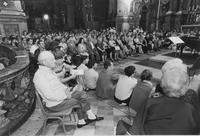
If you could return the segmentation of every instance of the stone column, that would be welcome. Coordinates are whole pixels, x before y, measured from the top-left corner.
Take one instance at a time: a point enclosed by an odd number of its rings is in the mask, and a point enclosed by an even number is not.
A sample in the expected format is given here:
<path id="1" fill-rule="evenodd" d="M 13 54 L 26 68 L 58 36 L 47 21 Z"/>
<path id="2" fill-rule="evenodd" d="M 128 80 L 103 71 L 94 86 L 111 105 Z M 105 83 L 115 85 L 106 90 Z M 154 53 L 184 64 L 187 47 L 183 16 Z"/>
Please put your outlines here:
<path id="1" fill-rule="evenodd" d="M 183 4 L 185 1 L 184 0 L 180 0 L 180 4 L 178 10 L 178 11 L 182 11 L 183 9 Z"/>
<path id="2" fill-rule="evenodd" d="M 74 9 L 75 11 L 74 7 L 73 0 L 66 0 L 66 2 L 67 8 L 66 6 L 67 10 L 67 20 L 66 21 L 67 27 L 71 29 L 74 28 L 75 24 L 75 20 Z"/>
<path id="3" fill-rule="evenodd" d="M 124 23 L 129 23 L 131 29 L 134 26 L 138 26 L 139 21 L 140 17 L 141 5 L 141 0 L 118 0 L 117 3 L 117 17 L 116 22 L 117 30 L 121 30 L 123 22 Z"/>
<path id="4" fill-rule="evenodd" d="M 166 14 L 169 15 L 167 14 L 172 14 L 173 10 L 173 4 L 175 3 L 171 0 L 169 2 L 169 8 Z"/>
<path id="5" fill-rule="evenodd" d="M 180 0 L 180 3 L 176 3 L 176 6 L 178 6 L 174 8 L 177 8 L 175 19 L 174 25 L 175 29 L 179 30 L 181 26 L 181 19 L 182 15 L 183 11 L 182 13 L 183 0 Z"/>
<path id="6" fill-rule="evenodd" d="M 173 12 L 174 14 L 175 10 L 176 0 L 169 0 L 169 9 L 166 13 L 165 22 L 165 29 L 167 30 L 171 30 L 172 26 L 173 26 L 172 21 L 174 17 Z"/>
<path id="7" fill-rule="evenodd" d="M 128 18 L 128 7 L 124 1 L 125 0 L 117 0 L 117 12 L 116 25 L 117 31 L 122 31 L 122 24 L 125 23 L 124 20 L 125 22 L 124 18 Z"/>
<path id="8" fill-rule="evenodd" d="M 117 10 L 117 4 L 116 0 L 109 0 L 109 7 L 108 14 L 111 14 Z"/>
<path id="9" fill-rule="evenodd" d="M 147 9 L 146 22 L 146 29 L 149 30 L 150 30 L 149 24 L 151 24 L 149 22 L 151 17 L 150 16 L 150 9 L 148 7 Z"/>

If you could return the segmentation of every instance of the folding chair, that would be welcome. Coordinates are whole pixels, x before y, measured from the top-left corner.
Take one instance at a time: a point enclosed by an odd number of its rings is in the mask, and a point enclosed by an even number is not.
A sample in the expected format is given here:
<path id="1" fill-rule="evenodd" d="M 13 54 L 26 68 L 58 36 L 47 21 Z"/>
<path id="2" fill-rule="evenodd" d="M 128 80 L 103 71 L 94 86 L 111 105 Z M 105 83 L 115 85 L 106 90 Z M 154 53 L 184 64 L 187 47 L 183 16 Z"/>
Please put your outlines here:
<path id="1" fill-rule="evenodd" d="M 73 108 L 77 108 L 78 107 L 74 107 L 64 110 L 65 111 L 55 112 L 51 112 L 46 109 L 45 108 L 41 98 L 37 91 L 34 92 L 36 92 L 36 96 L 38 101 L 39 106 L 44 116 L 44 121 L 42 133 L 44 133 L 45 129 L 46 131 L 47 120 L 50 119 L 57 119 L 61 121 L 63 128 L 65 134 L 66 134 L 65 125 L 76 125 L 77 123 L 75 115 L 73 111 Z M 69 122 L 64 122 L 64 120 L 66 116 L 69 116 L 70 120 Z M 74 119 L 74 121 L 72 121 L 72 116 Z"/>

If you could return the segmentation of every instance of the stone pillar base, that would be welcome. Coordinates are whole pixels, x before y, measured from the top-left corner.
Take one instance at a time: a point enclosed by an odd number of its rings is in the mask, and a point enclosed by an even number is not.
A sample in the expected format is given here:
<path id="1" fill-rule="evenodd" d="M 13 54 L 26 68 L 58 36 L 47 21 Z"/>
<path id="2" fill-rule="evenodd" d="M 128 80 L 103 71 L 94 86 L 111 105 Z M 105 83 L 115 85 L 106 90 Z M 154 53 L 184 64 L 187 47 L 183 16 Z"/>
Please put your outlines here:
<path id="1" fill-rule="evenodd" d="M 172 28 L 171 24 L 172 18 L 172 14 L 167 14 L 165 17 L 165 23 L 163 25 L 163 29 L 168 31 L 171 30 L 171 26 Z"/>
<path id="2" fill-rule="evenodd" d="M 4 36 L 17 35 L 21 35 L 23 31 L 27 31 L 28 30 L 27 25 L 26 16 L 20 15 L 14 15 L 0 14 L 0 36 L 1 34 L 4 38 Z"/>
<path id="3" fill-rule="evenodd" d="M 131 29 L 137 26 L 136 25 L 136 24 L 133 17 L 132 16 L 126 17 L 121 16 L 117 16 L 116 19 L 116 28 L 118 32 L 124 31 L 122 29 L 122 27 L 124 23 L 128 23 L 129 25 L 129 29 Z"/>
<path id="4" fill-rule="evenodd" d="M 181 28 L 181 14 L 177 14 L 179 15 L 176 15 L 175 20 L 174 27 L 177 31 L 178 30 Z"/>
<path id="5" fill-rule="evenodd" d="M 24 30 L 28 31 L 27 30 L 27 18 L 24 12 L 23 13 L 22 5 L 20 0 L 8 0 L 10 1 L 6 1 L 2 6 L 1 4 L 0 11 L 0 35 L 4 36 L 17 35 L 21 35 Z"/>

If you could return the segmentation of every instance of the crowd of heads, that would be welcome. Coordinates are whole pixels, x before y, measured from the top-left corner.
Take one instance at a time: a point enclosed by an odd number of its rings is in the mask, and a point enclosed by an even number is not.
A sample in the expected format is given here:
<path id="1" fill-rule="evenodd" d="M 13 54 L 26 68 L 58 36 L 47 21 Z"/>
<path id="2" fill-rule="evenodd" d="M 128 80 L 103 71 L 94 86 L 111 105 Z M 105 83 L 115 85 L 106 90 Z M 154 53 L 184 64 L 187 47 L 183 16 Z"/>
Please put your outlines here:
<path id="1" fill-rule="evenodd" d="M 2 37 L 2 44 L 9 44 L 13 46 L 22 46 L 31 54 L 35 54 L 36 51 L 40 52 L 45 51 L 50 51 L 55 55 L 53 56 L 46 52 L 46 56 L 50 58 L 49 61 L 45 61 L 41 60 L 42 56 L 38 57 L 39 64 L 48 65 L 53 67 L 51 60 L 56 59 L 62 59 L 64 63 L 73 64 L 78 67 L 82 63 L 87 65 L 90 68 L 95 67 L 95 64 L 101 61 L 105 62 L 104 63 L 104 68 L 107 69 L 113 65 L 112 61 L 116 61 L 120 58 L 122 58 L 140 53 L 147 53 L 152 51 L 156 51 L 165 46 L 165 41 L 167 37 L 175 34 L 172 32 L 168 33 L 154 32 L 149 33 L 139 28 L 134 29 L 126 33 L 118 33 L 114 28 L 110 28 L 99 31 L 95 30 L 79 30 L 70 32 L 48 33 L 32 33 L 24 32 L 21 38 L 21 44 L 19 38 L 19 37 L 12 36 L 8 37 Z M 182 92 L 176 92 L 176 94 L 169 93 L 169 90 L 184 90 L 182 86 L 186 85 L 188 81 L 187 72 L 187 67 L 184 65 L 182 65 L 182 60 L 176 59 L 166 63 L 161 70 L 163 75 L 161 81 L 161 85 L 165 93 L 169 95 L 180 95 Z M 152 72 L 148 70 L 144 70 L 141 74 L 141 81 L 146 80 L 151 81 L 152 77 Z M 129 66 L 124 69 L 124 73 L 129 77 L 135 74 L 135 66 Z M 175 79 L 172 75 L 176 75 Z M 109 58 L 111 61 L 108 61 Z M 36 54 L 39 55 L 39 53 Z"/>
<path id="2" fill-rule="evenodd" d="M 146 32 L 139 28 L 136 28 L 126 33 L 118 32 L 113 28 L 109 28 L 107 29 L 103 29 L 98 31 L 96 30 L 76 30 L 68 32 L 53 32 L 45 33 L 27 32 L 25 31 L 21 37 L 17 36 L 3 37 L 1 40 L 1 44 L 24 48 L 29 52 L 34 54 L 37 49 L 41 51 L 48 50 L 52 51 L 54 54 L 56 59 L 65 56 L 71 56 L 80 55 L 88 53 L 90 60 L 97 63 L 109 59 L 112 61 L 116 61 L 132 55 L 146 53 L 153 51 L 156 51 L 165 46 L 165 41 L 169 35 L 169 33 L 153 32 Z"/>
<path id="3" fill-rule="evenodd" d="M 96 69 L 98 63 L 103 62 L 104 70 L 109 71 L 113 71 L 113 61 L 118 61 L 121 57 L 121 59 L 125 58 L 129 56 L 157 51 L 164 47 L 168 47 L 165 42 L 169 36 L 174 34 L 172 33 L 168 33 L 156 32 L 148 33 L 138 28 L 132 30 L 127 33 L 118 33 L 114 28 L 110 29 L 103 30 L 99 31 L 95 30 L 86 30 L 69 32 L 49 33 L 27 33 L 25 32 L 21 38 L 21 46 L 29 52 L 31 63 L 33 62 L 37 65 L 42 65 L 55 70 L 56 66 L 57 68 L 60 63 L 61 66 L 68 65 L 78 68 L 82 65 L 83 67 L 83 75 L 79 75 L 76 79 L 76 83 L 81 84 L 86 91 L 87 87 L 85 87 L 84 78 L 84 67 L 87 67 L 87 69 Z M 155 90 L 152 89 L 154 85 L 151 83 L 153 78 L 153 74 L 151 70 L 146 69 L 142 71 L 140 75 L 140 79 L 135 79 L 135 80 L 136 88 L 139 83 L 138 81 L 148 83 L 152 86 L 150 94 L 146 97 L 157 97 L 157 93 L 168 97 L 172 97 L 179 98 L 185 95 L 188 90 L 189 82 L 188 70 L 186 65 L 179 59 L 174 59 L 169 61 L 164 64 L 161 70 L 162 74 L 160 81 Z M 128 82 L 130 78 L 135 78 L 136 66 L 131 65 L 124 68 L 124 75 L 128 77 Z M 19 41 L 18 43 L 17 38 L 13 38 L 10 43 L 9 43 L 6 38 L 2 40 L 4 44 L 10 44 L 11 46 L 19 46 Z M 123 101 L 131 101 L 131 96 L 129 96 L 127 100 Z M 131 88 L 133 92 L 131 94 L 132 96 L 134 92 L 134 88 Z"/>
<path id="4" fill-rule="evenodd" d="M 9 44 L 12 46 L 21 46 L 27 50 L 31 54 L 35 54 L 37 50 L 38 52 L 35 56 L 39 56 L 39 52 L 45 51 L 50 51 L 53 53 L 56 60 L 61 59 L 66 63 L 73 64 L 78 67 L 81 64 L 87 64 L 89 68 L 95 67 L 95 64 L 101 61 L 105 62 L 104 63 L 104 68 L 107 69 L 114 64 L 111 62 L 116 60 L 116 61 L 120 58 L 125 58 L 125 57 L 137 54 L 147 53 L 152 51 L 156 51 L 165 46 L 165 40 L 171 35 L 178 34 L 174 32 L 165 33 L 159 32 L 146 32 L 139 28 L 136 28 L 126 33 L 118 32 L 113 27 L 108 29 L 100 30 L 101 31 L 93 30 L 78 30 L 69 32 L 47 33 L 38 33 L 24 32 L 21 38 L 16 36 L 4 37 L 2 39 L 2 44 Z M 184 65 L 182 65 L 182 60 L 176 59 L 166 63 L 161 70 L 163 75 L 161 81 L 161 85 L 165 93 L 171 95 L 178 95 L 176 94 L 170 94 L 168 90 L 184 90 L 182 86 L 186 85 L 188 81 L 187 72 L 187 67 Z M 146 80 L 150 81 L 152 78 L 152 71 L 146 70 L 141 73 L 141 81 Z M 124 71 L 127 76 L 132 76 L 135 72 L 135 66 L 126 67 Z M 52 65 L 51 62 L 41 60 L 42 56 L 38 57 L 39 64 Z M 52 55 L 47 53 L 46 53 L 48 57 L 54 59 Z M 175 79 L 172 75 L 176 75 Z M 112 61 L 108 61 L 109 58 Z"/>

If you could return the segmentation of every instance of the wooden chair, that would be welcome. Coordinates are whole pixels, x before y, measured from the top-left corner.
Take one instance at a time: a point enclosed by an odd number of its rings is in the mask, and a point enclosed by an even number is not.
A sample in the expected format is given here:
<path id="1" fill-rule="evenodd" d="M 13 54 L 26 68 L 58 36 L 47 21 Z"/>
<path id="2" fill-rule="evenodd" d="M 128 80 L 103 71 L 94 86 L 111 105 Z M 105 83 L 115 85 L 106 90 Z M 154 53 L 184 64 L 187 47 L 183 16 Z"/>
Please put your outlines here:
<path id="1" fill-rule="evenodd" d="M 46 131 L 47 120 L 50 119 L 57 119 L 61 121 L 63 128 L 65 134 L 66 134 L 65 125 L 76 125 L 77 123 L 75 115 L 73 111 L 73 108 L 77 108 L 78 107 L 74 107 L 64 110 L 66 111 L 54 112 L 48 111 L 47 108 L 46 110 L 42 101 L 42 99 L 37 91 L 34 92 L 36 92 L 36 96 L 38 101 L 38 104 L 44 116 L 44 121 L 42 133 L 44 133 L 44 131 Z M 65 122 L 64 120 L 66 116 L 67 118 L 67 115 L 70 119 L 70 121 L 69 122 Z M 74 122 L 72 118 L 72 116 L 74 118 Z"/>

